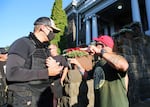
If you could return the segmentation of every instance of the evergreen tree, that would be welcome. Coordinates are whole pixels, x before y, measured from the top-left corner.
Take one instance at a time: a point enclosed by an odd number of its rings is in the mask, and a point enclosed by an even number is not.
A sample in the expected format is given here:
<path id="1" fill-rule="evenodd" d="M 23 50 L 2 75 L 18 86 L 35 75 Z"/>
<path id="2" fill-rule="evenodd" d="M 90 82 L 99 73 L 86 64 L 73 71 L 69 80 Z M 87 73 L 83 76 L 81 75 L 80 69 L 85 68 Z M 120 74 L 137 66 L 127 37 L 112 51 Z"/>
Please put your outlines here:
<path id="1" fill-rule="evenodd" d="M 57 45 L 58 45 L 59 49 L 60 47 L 60 49 L 62 53 L 63 49 L 67 48 L 66 38 L 65 36 L 65 32 L 67 28 L 67 16 L 65 12 L 62 7 L 62 0 L 55 0 L 52 10 L 51 18 L 53 19 L 57 27 L 61 29 L 61 30 L 60 32 L 56 34 L 55 38 L 50 42 Z"/>

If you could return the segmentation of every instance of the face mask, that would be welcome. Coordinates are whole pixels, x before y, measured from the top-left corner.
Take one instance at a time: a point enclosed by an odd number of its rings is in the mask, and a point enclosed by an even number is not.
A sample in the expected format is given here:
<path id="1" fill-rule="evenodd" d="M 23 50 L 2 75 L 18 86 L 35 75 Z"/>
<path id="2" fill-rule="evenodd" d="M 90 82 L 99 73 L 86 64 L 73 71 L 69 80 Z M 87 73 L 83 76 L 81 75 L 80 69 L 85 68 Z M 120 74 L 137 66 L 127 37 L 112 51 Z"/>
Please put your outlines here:
<path id="1" fill-rule="evenodd" d="M 47 35 L 50 42 L 53 38 L 54 40 L 55 34 L 53 32 L 48 32 L 50 33 Z"/>

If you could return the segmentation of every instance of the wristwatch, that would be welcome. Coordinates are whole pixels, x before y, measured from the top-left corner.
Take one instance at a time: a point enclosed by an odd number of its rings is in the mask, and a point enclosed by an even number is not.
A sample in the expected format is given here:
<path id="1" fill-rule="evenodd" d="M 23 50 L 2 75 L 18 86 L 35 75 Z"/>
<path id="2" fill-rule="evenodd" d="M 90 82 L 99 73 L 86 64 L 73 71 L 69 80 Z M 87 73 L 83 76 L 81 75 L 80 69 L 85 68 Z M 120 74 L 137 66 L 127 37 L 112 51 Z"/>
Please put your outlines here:
<path id="1" fill-rule="evenodd" d="M 102 58 L 103 56 L 103 54 L 108 52 L 104 49 L 101 49 L 101 50 L 100 54 Z"/>

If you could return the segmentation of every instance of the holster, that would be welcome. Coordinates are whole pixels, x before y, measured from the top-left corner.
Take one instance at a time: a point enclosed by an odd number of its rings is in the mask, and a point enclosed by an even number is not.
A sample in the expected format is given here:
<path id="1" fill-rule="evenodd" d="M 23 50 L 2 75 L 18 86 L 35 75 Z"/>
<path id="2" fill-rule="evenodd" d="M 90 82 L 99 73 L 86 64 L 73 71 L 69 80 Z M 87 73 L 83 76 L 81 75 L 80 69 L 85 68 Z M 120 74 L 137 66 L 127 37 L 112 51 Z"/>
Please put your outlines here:
<path id="1" fill-rule="evenodd" d="M 7 93 L 7 103 L 10 105 L 12 105 L 13 101 L 13 92 L 10 90 L 8 90 Z"/>
<path id="2" fill-rule="evenodd" d="M 28 103 L 29 101 L 31 105 L 32 101 L 32 92 L 29 88 L 25 87 L 22 87 L 18 86 L 20 87 L 16 86 L 9 86 L 8 91 L 8 104 L 11 105 L 19 105 L 17 104 L 24 105 L 28 105 Z"/>

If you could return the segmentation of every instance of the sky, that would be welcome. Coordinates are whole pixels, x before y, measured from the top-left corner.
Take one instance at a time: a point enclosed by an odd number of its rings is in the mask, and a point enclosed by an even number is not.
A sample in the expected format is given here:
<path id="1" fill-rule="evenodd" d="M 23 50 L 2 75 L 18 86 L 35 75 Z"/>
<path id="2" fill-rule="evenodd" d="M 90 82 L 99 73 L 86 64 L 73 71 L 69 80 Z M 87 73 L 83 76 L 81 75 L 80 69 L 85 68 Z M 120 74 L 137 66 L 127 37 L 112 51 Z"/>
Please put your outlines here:
<path id="1" fill-rule="evenodd" d="M 55 0 L 0 0 L 0 39 L 0 47 L 4 47 L 9 46 L 17 39 L 24 36 L 28 36 L 29 32 L 32 32 L 34 27 L 33 24 L 36 19 L 42 16 L 45 16 L 50 17 L 53 5 Z M 63 2 L 63 8 L 64 8 L 70 4 L 72 0 L 62 0 Z"/>

